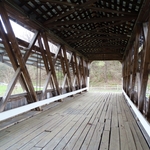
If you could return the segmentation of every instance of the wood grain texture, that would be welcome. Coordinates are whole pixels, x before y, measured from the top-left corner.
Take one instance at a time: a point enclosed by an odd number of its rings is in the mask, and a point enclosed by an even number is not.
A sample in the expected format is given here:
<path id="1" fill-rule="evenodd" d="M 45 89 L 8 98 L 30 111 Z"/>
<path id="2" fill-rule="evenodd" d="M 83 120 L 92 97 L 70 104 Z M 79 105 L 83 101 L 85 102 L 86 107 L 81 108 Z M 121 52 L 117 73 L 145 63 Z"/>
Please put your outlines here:
<path id="1" fill-rule="evenodd" d="M 144 138 L 135 121 L 129 108 L 121 94 L 95 93 L 90 92 L 81 95 L 77 95 L 72 98 L 67 98 L 67 100 L 62 103 L 59 103 L 59 105 L 55 106 L 33 116 L 33 117 L 0 131 L 0 149 L 8 149 L 12 150 L 17 148 L 22 150 L 31 149 L 41 149 L 62 150 L 60 149 L 68 150 L 72 149 L 77 150 L 79 149 L 84 150 L 86 149 L 91 150 L 101 149 L 99 150 L 110 149 L 129 150 L 133 149 L 144 150 L 148 150 L 149 148 Z"/>

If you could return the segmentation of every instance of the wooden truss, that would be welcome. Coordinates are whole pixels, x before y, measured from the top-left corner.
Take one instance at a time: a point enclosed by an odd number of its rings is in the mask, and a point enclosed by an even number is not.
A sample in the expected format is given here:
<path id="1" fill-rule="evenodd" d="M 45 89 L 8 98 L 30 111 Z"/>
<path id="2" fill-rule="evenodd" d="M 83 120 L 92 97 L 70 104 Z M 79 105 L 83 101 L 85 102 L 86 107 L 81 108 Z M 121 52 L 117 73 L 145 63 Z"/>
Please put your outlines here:
<path id="1" fill-rule="evenodd" d="M 85 88 L 87 84 L 86 81 L 87 75 L 86 75 L 88 68 L 88 61 L 85 61 L 82 56 L 78 56 L 73 52 L 68 51 L 65 45 L 60 45 L 62 44 L 57 43 L 58 50 L 54 54 L 49 44 L 51 41 L 49 37 L 45 31 L 39 31 L 34 29 L 34 35 L 32 39 L 29 43 L 20 39 L 16 38 L 10 23 L 9 17 L 2 2 L 0 4 L 0 12 L 1 16 L 0 25 L 0 38 L 2 39 L 2 43 L 7 54 L 10 60 L 11 64 L 15 71 L 15 73 L 11 81 L 8 86 L 8 88 L 1 101 L 0 102 L 0 111 L 4 111 L 6 105 L 9 99 L 18 79 L 22 87 L 27 93 L 27 100 L 28 104 L 36 102 L 47 98 L 47 91 L 51 90 L 51 97 L 61 95 L 66 93 L 75 91 L 77 90 L 82 91 L 82 88 Z M 40 97 L 37 96 L 37 91 L 35 91 L 31 78 L 26 65 L 28 60 L 36 53 L 41 56 L 41 60 L 39 61 L 43 63 L 43 68 L 40 69 L 45 69 L 47 76 L 42 91 L 40 91 Z M 63 71 L 63 80 L 61 85 L 58 81 L 58 76 L 56 72 L 57 67 Z M 42 110 L 38 104 L 37 110 Z M 2 23 L 2 22 L 5 24 L 6 32 Z M 50 85 L 51 89 L 48 89 L 48 85 Z M 38 46 L 34 43 L 38 42 Z"/>
<path id="2" fill-rule="evenodd" d="M 11 17 L 23 22 L 30 27 L 34 27 L 36 29 L 47 29 L 51 35 L 56 35 L 61 38 L 57 38 L 56 36 L 51 36 L 55 42 L 61 40 L 61 44 L 71 48 L 72 50 L 76 50 L 76 52 L 81 54 L 90 60 L 113 60 L 122 60 L 126 47 L 132 33 L 133 28 L 141 8 L 142 8 L 143 1 L 136 0 L 132 1 L 109 1 L 97 0 L 71 1 L 65 1 L 51 0 L 47 1 L 43 0 L 39 1 L 35 0 L 26 0 L 24 1 L 20 0 L 14 1 L 8 0 L 4 2 L 5 6 Z M 110 53 L 108 47 L 114 49 L 111 49 L 111 53 L 114 53 L 113 57 L 110 55 L 101 56 L 102 55 L 101 50 L 104 49 L 106 53 Z M 97 52 L 101 55 L 99 56 L 95 55 Z M 90 47 L 90 50 L 87 48 Z"/>
<path id="3" fill-rule="evenodd" d="M 50 97 L 59 96 L 66 93 L 74 92 L 78 90 L 82 91 L 83 88 L 87 87 L 89 79 L 89 63 L 94 60 L 118 60 L 122 62 L 123 68 L 123 88 L 130 98 L 144 115 L 149 119 L 150 117 L 150 102 L 149 97 L 146 96 L 146 92 L 149 82 L 148 83 L 150 56 L 150 46 L 149 42 L 150 38 L 150 31 L 149 12 L 150 5 L 149 0 L 141 1 L 137 0 L 131 1 L 117 1 L 90 0 L 74 2 L 51 0 L 47 1 L 27 0 L 24 1 L 20 0 L 15 1 L 10 0 L 4 1 L 0 0 L 0 13 L 1 17 L 0 24 L 0 37 L 2 40 L 0 41 L 6 54 L 9 59 L 9 65 L 11 65 L 15 71 L 11 81 L 5 94 L 0 102 L 0 111 L 3 111 L 9 99 L 16 82 L 19 81 L 26 94 L 28 103 L 33 103 L 47 98 L 50 91 Z M 47 76 L 42 90 L 38 92 L 35 90 L 27 66 L 30 61 L 33 65 L 37 64 L 37 68 L 44 69 L 46 72 Z M 21 24 L 23 24 L 30 30 L 34 31 L 34 35 L 32 39 L 29 43 L 16 37 L 15 36 L 10 23 L 9 19 L 15 20 Z M 54 53 L 50 45 L 50 41 L 58 48 Z M 35 54 L 40 56 L 40 61 L 42 65 L 38 67 L 38 60 L 35 58 Z M 61 70 L 62 74 L 58 76 L 58 70 Z M 3 60 L 3 54 L 0 55 L 0 60 Z M 38 104 L 37 110 L 41 109 Z M 2 23 L 2 21 L 5 25 L 5 29 Z"/>
<path id="4" fill-rule="evenodd" d="M 149 67 L 150 61 L 150 42 L 149 44 L 150 36 L 150 22 L 145 22 L 147 23 L 142 23 L 137 25 L 136 28 L 136 34 L 135 39 L 133 43 L 130 48 L 129 52 L 125 59 L 123 63 L 123 87 L 125 91 L 131 99 L 143 114 L 149 119 L 150 119 L 150 99 L 146 94 L 147 91 L 149 86 L 149 79 L 150 65 Z"/>

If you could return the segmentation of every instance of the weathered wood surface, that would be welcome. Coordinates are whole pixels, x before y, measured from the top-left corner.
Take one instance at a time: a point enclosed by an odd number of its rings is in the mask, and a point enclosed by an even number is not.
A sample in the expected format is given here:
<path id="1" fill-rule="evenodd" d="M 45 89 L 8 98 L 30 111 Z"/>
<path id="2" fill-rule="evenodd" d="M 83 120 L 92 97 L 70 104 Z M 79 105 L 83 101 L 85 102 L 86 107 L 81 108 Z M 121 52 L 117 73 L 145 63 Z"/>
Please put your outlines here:
<path id="1" fill-rule="evenodd" d="M 132 114 L 123 97 L 122 94 L 110 94 L 95 93 L 89 92 L 84 94 L 73 97 L 68 98 L 64 102 L 41 113 L 37 114 L 30 118 L 21 122 L 1 131 L 0 132 L 0 149 L 4 150 L 5 149 L 13 150 L 14 149 L 22 149 L 20 150 L 34 149 L 63 150 L 79 150 L 77 149 L 86 150 L 94 150 L 98 149 L 103 150 L 107 149 L 112 150 L 149 150 L 149 148 L 132 115 Z"/>

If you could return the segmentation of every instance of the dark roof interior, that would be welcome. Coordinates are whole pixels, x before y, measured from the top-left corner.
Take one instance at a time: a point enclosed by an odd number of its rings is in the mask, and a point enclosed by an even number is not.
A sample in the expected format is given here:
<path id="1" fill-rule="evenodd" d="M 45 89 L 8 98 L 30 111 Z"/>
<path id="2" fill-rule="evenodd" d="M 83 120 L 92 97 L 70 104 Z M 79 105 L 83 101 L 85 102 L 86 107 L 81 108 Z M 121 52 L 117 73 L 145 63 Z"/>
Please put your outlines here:
<path id="1" fill-rule="evenodd" d="M 59 42 L 61 44 L 67 44 L 69 48 L 74 50 L 88 58 L 90 60 L 122 60 L 129 44 L 134 36 L 134 30 L 135 25 L 138 21 L 140 11 L 144 3 L 144 0 L 5 0 L 5 4 L 11 18 L 15 20 L 19 21 L 34 29 L 41 28 L 42 30 L 45 29 L 50 33 L 52 40 Z M 32 22 L 34 22 L 32 26 Z"/>

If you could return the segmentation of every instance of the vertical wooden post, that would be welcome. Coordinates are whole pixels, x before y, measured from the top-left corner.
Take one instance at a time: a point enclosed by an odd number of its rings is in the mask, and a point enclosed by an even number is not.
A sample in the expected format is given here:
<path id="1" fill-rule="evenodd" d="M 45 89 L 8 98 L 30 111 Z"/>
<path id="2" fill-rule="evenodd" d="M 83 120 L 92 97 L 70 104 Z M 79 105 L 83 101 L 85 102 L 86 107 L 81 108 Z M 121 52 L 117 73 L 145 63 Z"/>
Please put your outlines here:
<path id="1" fill-rule="evenodd" d="M 73 84 L 73 88 L 75 91 L 76 87 L 75 89 L 76 84 L 75 86 L 77 79 L 76 70 L 75 69 L 74 58 L 74 54 L 72 52 L 71 63 L 71 64 L 73 72 L 73 79 L 74 77 Z"/>
<path id="2" fill-rule="evenodd" d="M 136 77 L 138 62 L 138 57 L 139 43 L 140 33 L 141 29 L 139 24 L 137 27 L 136 33 L 136 37 L 134 45 L 134 56 L 133 60 L 132 64 L 133 62 L 132 67 L 132 77 L 131 88 L 131 92 L 130 95 L 131 93 L 130 97 L 132 101 L 133 100 L 134 94 L 134 90 Z"/>
<path id="3" fill-rule="evenodd" d="M 84 64 L 83 57 L 79 57 L 81 58 L 81 66 L 82 70 L 83 82 L 83 87 L 87 87 L 86 86 L 85 73 L 85 69 Z"/>
<path id="4" fill-rule="evenodd" d="M 68 78 L 69 82 L 69 84 L 71 91 L 73 91 L 72 80 L 71 82 L 71 77 L 69 69 L 69 65 L 71 58 L 68 62 L 67 55 L 67 53 L 65 47 L 63 47 L 63 51 L 64 59 L 66 66 L 66 74 Z M 72 57 L 72 56 L 71 55 L 71 57 Z"/>
<path id="5" fill-rule="evenodd" d="M 62 51 L 61 49 L 60 56 L 61 65 L 64 77 L 62 85 L 62 93 L 66 84 L 67 86 L 68 87 L 69 87 L 69 83 L 67 79 L 67 73 L 65 65 L 64 55 L 61 53 L 63 53 L 63 49 Z"/>
<path id="6" fill-rule="evenodd" d="M 131 90 L 131 83 L 132 73 L 132 69 L 131 69 L 133 64 L 132 57 L 132 47 L 131 47 L 129 52 L 128 55 L 126 62 L 127 60 L 126 64 L 127 62 L 127 68 L 126 81 L 127 94 L 130 96 Z"/>
<path id="7" fill-rule="evenodd" d="M 81 86 L 79 74 L 78 66 L 76 53 L 74 53 L 74 55 L 75 65 L 77 78 L 79 88 L 80 90 Z"/>
<path id="8" fill-rule="evenodd" d="M 125 59 L 122 63 L 122 72 L 123 84 L 122 82 L 123 86 L 123 90 L 125 91 Z"/>
<path id="9" fill-rule="evenodd" d="M 41 53 L 44 63 L 47 74 L 48 74 L 49 70 L 50 70 L 49 67 L 48 62 L 46 56 L 46 52 L 45 51 L 41 40 L 42 40 L 40 36 L 39 35 L 38 40 L 39 46 Z"/>
<path id="10" fill-rule="evenodd" d="M 86 73 L 87 77 L 87 81 L 86 85 L 87 87 L 87 91 L 89 91 L 90 81 L 90 62 L 87 62 L 87 69 Z"/>
<path id="11" fill-rule="evenodd" d="M 48 61 L 46 57 L 46 52 L 43 51 L 45 51 L 43 47 L 42 40 L 41 42 L 41 37 L 39 37 L 38 40 L 41 52 L 41 53 L 44 63 L 47 74 L 47 76 L 42 92 L 42 97 L 41 95 L 42 99 L 45 99 L 45 96 L 48 85 L 50 83 L 50 79 L 51 81 L 53 86 L 53 79 L 51 78 L 52 76 L 52 72 L 50 68 L 49 70 L 49 66 Z M 55 65 L 59 52 L 60 54 L 61 47 L 61 45 L 58 51 L 58 53 L 56 53 L 53 59 L 53 65 Z M 54 85 L 53 88 L 54 90 Z"/>
<path id="12" fill-rule="evenodd" d="M 131 58 L 130 60 L 131 52 L 133 51 L 130 51 L 127 57 L 126 64 L 127 64 L 126 67 L 127 67 L 126 70 L 127 68 L 126 72 L 127 70 L 126 75 L 126 87 L 127 93 L 129 96 L 130 90 L 130 82 L 131 70 L 130 65 L 131 67 Z"/>
<path id="13" fill-rule="evenodd" d="M 127 57 L 126 57 L 123 63 L 123 88 L 127 95 Z"/>
<path id="14" fill-rule="evenodd" d="M 149 43 L 150 39 L 150 21 L 148 24 L 148 28 L 147 26 L 142 28 L 144 28 L 144 30 L 146 30 L 145 28 L 149 29 L 148 30 L 147 34 L 147 38 L 145 35 L 145 42 L 144 49 L 145 47 L 144 56 L 142 68 L 141 79 L 141 87 L 140 91 L 139 104 L 139 109 L 142 113 L 143 111 L 143 109 L 145 97 L 147 85 L 149 71 L 148 70 L 149 65 L 150 61 L 150 41 Z"/>
<path id="15" fill-rule="evenodd" d="M 128 72 L 127 74 L 127 69 L 128 63 L 127 65 L 128 60 L 127 62 L 127 58 L 126 56 L 125 63 L 125 90 L 127 94 L 128 92 L 128 87 L 127 80 Z"/>
<path id="16" fill-rule="evenodd" d="M 79 56 L 78 59 L 77 66 L 78 72 L 80 83 L 81 89 L 83 84 L 82 78 L 82 74 L 81 65 L 80 66 L 81 60 Z"/>
<path id="17" fill-rule="evenodd" d="M 53 77 L 57 92 L 58 95 L 62 94 L 60 92 L 59 86 L 56 75 L 55 69 L 54 65 L 55 66 L 53 62 L 52 57 L 48 43 L 48 39 L 47 38 L 46 33 L 43 33 L 42 35 L 44 42 L 47 54 L 49 63 L 50 64 L 50 68 L 52 72 Z"/>

